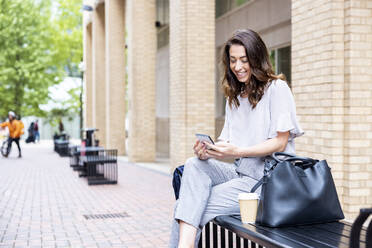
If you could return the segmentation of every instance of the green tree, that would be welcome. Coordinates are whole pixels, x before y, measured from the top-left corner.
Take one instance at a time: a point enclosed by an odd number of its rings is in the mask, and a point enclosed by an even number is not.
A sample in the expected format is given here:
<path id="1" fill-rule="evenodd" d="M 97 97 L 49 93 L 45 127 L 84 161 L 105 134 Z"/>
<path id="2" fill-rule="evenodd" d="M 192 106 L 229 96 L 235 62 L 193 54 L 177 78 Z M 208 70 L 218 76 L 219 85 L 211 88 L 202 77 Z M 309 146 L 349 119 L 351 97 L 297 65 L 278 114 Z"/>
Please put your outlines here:
<path id="1" fill-rule="evenodd" d="M 67 74 L 66 76 L 80 77 L 80 72 L 78 68 L 79 63 L 82 61 L 83 54 L 82 29 L 82 14 L 81 12 L 82 0 L 57 0 L 57 10 L 54 16 L 53 21 L 54 26 L 53 31 L 53 42 L 55 43 L 56 55 L 55 59 L 58 64 L 64 68 Z"/>
<path id="2" fill-rule="evenodd" d="M 79 69 L 79 65 L 82 61 L 83 57 L 82 26 L 82 11 L 81 13 L 82 0 L 58 0 L 56 4 L 57 6 L 57 10 L 54 16 L 53 21 L 54 28 L 53 31 L 53 40 L 56 50 L 56 55 L 55 59 L 60 68 L 64 68 L 64 76 L 79 77 L 82 81 L 82 75 Z M 79 86 L 68 91 L 70 95 L 70 99 L 62 103 L 62 107 L 49 112 L 49 118 L 53 119 L 64 117 L 60 114 L 68 115 L 70 117 L 76 114 L 80 114 L 81 119 L 82 112 L 81 107 L 82 87 Z"/>
<path id="3" fill-rule="evenodd" d="M 21 115 L 44 115 L 43 111 L 39 107 L 40 104 L 45 104 L 48 100 L 48 88 L 52 85 L 58 83 L 61 77 L 59 66 L 56 62 L 58 59 L 57 50 L 53 41 L 54 31 L 51 22 L 51 6 L 49 1 L 15 0 L 0 0 L 0 116 L 5 116 L 8 110 L 12 110 Z"/>

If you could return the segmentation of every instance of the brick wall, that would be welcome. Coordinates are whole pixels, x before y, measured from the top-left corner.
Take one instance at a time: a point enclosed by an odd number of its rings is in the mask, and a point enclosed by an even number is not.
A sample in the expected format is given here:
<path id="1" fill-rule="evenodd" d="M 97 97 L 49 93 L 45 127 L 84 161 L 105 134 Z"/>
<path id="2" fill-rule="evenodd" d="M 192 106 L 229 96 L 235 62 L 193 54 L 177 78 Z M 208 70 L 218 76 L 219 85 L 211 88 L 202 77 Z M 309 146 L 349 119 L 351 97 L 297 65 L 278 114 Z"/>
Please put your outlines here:
<path id="1" fill-rule="evenodd" d="M 85 66 L 84 77 L 84 90 L 85 88 L 84 95 L 84 104 L 85 102 L 84 111 L 84 127 L 92 127 L 93 123 L 92 122 L 92 107 L 93 109 L 92 100 L 93 83 L 92 80 L 92 25 L 91 23 L 84 27 L 84 62 Z"/>
<path id="2" fill-rule="evenodd" d="M 195 142 L 195 133 L 206 133 L 214 138 L 215 118 L 215 49 L 215 0 L 200 1 L 196 0 L 175 0 L 170 2 L 170 114 L 170 154 L 171 166 L 175 167 L 180 164 L 184 163 L 187 158 L 193 155 L 192 147 Z"/>
<path id="3" fill-rule="evenodd" d="M 297 112 L 306 135 L 297 140 L 297 150 L 298 154 L 327 159 L 332 171 L 343 208 L 347 218 L 354 218 L 359 208 L 367 205 L 367 198 L 372 199 L 371 186 L 367 184 L 372 178 L 371 169 L 367 168 L 369 162 L 372 158 L 371 147 L 368 140 L 371 130 L 371 118 L 368 118 L 368 114 L 371 110 L 371 92 L 368 88 L 366 82 L 371 82 L 372 77 L 367 68 L 371 66 L 371 20 L 372 14 L 370 1 L 351 1 L 292 0 L 292 87 L 297 106 Z"/>
<path id="4" fill-rule="evenodd" d="M 93 118 L 93 127 L 100 129 L 95 135 L 100 141 L 100 145 L 105 146 L 106 144 L 106 95 L 105 72 L 105 15 L 104 4 L 99 4 L 93 13 L 92 27 L 93 45 L 93 72 L 92 70 L 93 78 L 93 107 L 94 109 L 92 114 Z"/>
<path id="5" fill-rule="evenodd" d="M 361 206 L 372 206 L 372 144 L 371 140 L 372 136 L 372 86 L 371 88 L 372 77 L 372 1 L 365 0 L 355 1 L 344 1 L 345 7 L 344 11 L 345 17 L 344 25 L 345 59 L 345 96 L 344 100 L 345 106 L 345 141 L 344 152 L 346 157 L 344 167 L 345 171 L 344 178 L 345 195 L 344 204 L 347 211 L 355 216 Z"/>
<path id="6" fill-rule="evenodd" d="M 125 151 L 125 1 L 121 0 L 105 0 L 106 45 L 106 134 L 107 148 L 111 148 L 118 149 L 118 155 L 124 155 Z"/>
<path id="7" fill-rule="evenodd" d="M 128 33 L 129 37 L 128 52 L 128 59 L 129 99 L 129 110 L 130 114 L 129 133 L 129 148 L 128 153 L 130 161 L 155 161 L 155 142 L 156 132 L 155 127 L 156 123 L 155 112 L 155 78 L 156 48 L 155 7 L 155 0 L 127 0 L 128 16 Z"/>

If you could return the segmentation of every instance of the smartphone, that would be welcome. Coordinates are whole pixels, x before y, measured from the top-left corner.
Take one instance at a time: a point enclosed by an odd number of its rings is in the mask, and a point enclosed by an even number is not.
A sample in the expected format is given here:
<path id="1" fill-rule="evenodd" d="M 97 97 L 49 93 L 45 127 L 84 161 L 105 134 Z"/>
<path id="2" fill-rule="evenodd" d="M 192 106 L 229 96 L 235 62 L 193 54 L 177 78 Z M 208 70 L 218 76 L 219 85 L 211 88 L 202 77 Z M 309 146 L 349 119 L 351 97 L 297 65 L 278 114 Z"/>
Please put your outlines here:
<path id="1" fill-rule="evenodd" d="M 209 135 L 201 134 L 195 134 L 197 138 L 199 141 L 203 141 L 214 145 L 214 141 L 213 140 Z"/>

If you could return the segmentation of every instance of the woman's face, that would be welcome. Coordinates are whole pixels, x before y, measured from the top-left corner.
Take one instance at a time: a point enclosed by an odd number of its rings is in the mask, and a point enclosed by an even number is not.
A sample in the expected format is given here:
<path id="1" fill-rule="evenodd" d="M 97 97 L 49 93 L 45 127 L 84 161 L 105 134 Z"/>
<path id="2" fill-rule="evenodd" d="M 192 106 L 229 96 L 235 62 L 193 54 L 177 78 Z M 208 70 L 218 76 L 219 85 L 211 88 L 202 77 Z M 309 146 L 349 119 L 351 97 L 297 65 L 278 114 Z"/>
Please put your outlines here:
<path id="1" fill-rule="evenodd" d="M 235 44 L 231 45 L 231 46 L 229 50 L 230 58 L 229 57 L 230 64 L 230 68 L 240 82 L 244 83 L 248 83 L 251 74 L 248 60 L 244 46 Z"/>

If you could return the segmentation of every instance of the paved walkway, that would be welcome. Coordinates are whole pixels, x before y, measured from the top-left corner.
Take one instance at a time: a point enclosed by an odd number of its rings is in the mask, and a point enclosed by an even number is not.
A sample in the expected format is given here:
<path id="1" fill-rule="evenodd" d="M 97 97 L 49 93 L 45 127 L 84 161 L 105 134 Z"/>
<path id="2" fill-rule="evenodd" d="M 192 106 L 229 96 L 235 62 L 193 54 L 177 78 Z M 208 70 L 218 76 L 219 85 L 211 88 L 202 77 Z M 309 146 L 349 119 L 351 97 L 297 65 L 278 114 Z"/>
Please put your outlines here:
<path id="1" fill-rule="evenodd" d="M 154 171 L 121 161 L 119 163 L 119 183 L 114 185 L 88 186 L 85 178 L 79 178 L 77 173 L 72 170 L 69 165 L 69 158 L 62 158 L 53 152 L 52 146 L 43 144 L 23 145 L 23 158 L 19 160 L 13 146 L 13 152 L 8 159 L 0 157 L 0 247 L 167 247 L 174 198 L 171 186 L 171 177 Z M 83 215 L 98 214 L 118 214 L 127 213 L 128 217 L 87 220 Z"/>

